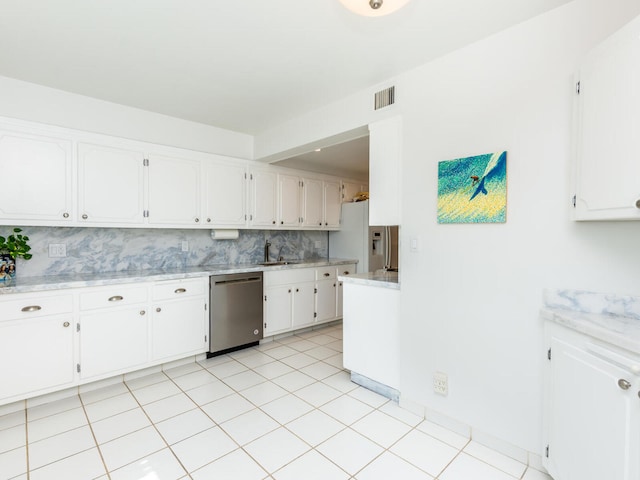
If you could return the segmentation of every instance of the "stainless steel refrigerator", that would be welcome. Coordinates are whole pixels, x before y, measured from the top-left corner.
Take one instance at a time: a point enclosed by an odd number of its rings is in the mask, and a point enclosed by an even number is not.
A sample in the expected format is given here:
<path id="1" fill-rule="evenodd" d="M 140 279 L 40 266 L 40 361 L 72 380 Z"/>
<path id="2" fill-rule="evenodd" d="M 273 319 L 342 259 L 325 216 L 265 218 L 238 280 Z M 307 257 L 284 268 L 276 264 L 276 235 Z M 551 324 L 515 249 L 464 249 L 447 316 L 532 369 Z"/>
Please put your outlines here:
<path id="1" fill-rule="evenodd" d="M 358 260 L 357 273 L 374 272 L 379 270 L 398 271 L 398 226 L 369 226 L 369 201 L 342 203 L 340 231 L 329 232 L 329 256 L 333 258 L 352 258 Z"/>

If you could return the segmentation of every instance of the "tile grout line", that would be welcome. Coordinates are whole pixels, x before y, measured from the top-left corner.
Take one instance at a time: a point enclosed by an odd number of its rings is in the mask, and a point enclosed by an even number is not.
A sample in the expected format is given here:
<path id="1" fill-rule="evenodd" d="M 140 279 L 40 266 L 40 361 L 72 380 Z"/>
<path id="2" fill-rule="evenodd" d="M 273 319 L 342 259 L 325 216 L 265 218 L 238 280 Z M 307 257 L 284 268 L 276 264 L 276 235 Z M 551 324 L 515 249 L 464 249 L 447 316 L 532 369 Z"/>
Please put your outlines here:
<path id="1" fill-rule="evenodd" d="M 85 404 L 79 392 L 78 395 L 79 399 L 84 413 L 87 420 L 87 423 L 90 429 L 92 437 L 94 441 L 99 454 L 106 473 L 108 479 L 111 479 L 110 473 L 105 461 L 102 451 L 95 435 L 94 429 L 85 407 Z"/>

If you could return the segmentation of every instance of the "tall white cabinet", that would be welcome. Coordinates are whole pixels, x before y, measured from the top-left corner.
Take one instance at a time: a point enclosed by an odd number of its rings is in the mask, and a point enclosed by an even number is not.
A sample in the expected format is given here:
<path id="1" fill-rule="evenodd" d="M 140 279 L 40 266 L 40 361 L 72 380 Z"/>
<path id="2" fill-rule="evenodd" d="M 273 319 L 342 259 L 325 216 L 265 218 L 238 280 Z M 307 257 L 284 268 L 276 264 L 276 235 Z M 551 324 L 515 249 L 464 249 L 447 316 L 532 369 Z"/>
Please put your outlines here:
<path id="1" fill-rule="evenodd" d="M 575 143 L 576 168 L 575 215 L 576 220 L 640 220 L 640 128 L 640 21 L 639 17 L 614 34 L 588 54 L 580 68 L 576 84 L 577 110 L 577 123 Z"/>
<path id="2" fill-rule="evenodd" d="M 401 189 L 402 128 L 402 119 L 400 115 L 369 124 L 370 138 L 370 165 L 369 188 L 370 198 L 369 225 L 400 225 L 401 201 L 400 195 Z"/>

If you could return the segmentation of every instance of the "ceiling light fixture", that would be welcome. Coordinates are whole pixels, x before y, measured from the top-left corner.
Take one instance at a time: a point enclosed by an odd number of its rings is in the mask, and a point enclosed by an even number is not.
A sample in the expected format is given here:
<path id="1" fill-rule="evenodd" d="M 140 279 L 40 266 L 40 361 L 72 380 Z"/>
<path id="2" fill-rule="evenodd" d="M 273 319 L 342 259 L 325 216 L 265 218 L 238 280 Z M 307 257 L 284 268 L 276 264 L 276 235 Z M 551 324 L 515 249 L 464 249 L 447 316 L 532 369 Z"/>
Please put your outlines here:
<path id="1" fill-rule="evenodd" d="M 359 15 L 373 17 L 388 15 L 398 10 L 407 4 L 411 0 L 339 0 L 346 8 Z"/>

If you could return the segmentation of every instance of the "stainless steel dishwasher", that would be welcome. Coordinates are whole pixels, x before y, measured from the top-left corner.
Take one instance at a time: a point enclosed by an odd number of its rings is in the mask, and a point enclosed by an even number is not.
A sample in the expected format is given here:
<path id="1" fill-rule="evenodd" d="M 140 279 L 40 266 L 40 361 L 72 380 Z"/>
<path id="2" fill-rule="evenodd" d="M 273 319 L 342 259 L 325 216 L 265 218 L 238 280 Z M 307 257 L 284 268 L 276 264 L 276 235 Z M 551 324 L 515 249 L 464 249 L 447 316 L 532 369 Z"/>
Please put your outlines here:
<path id="1" fill-rule="evenodd" d="M 250 272 L 252 273 L 229 274 L 210 276 L 210 334 L 209 357 L 257 344 L 263 337 L 263 272 Z"/>

